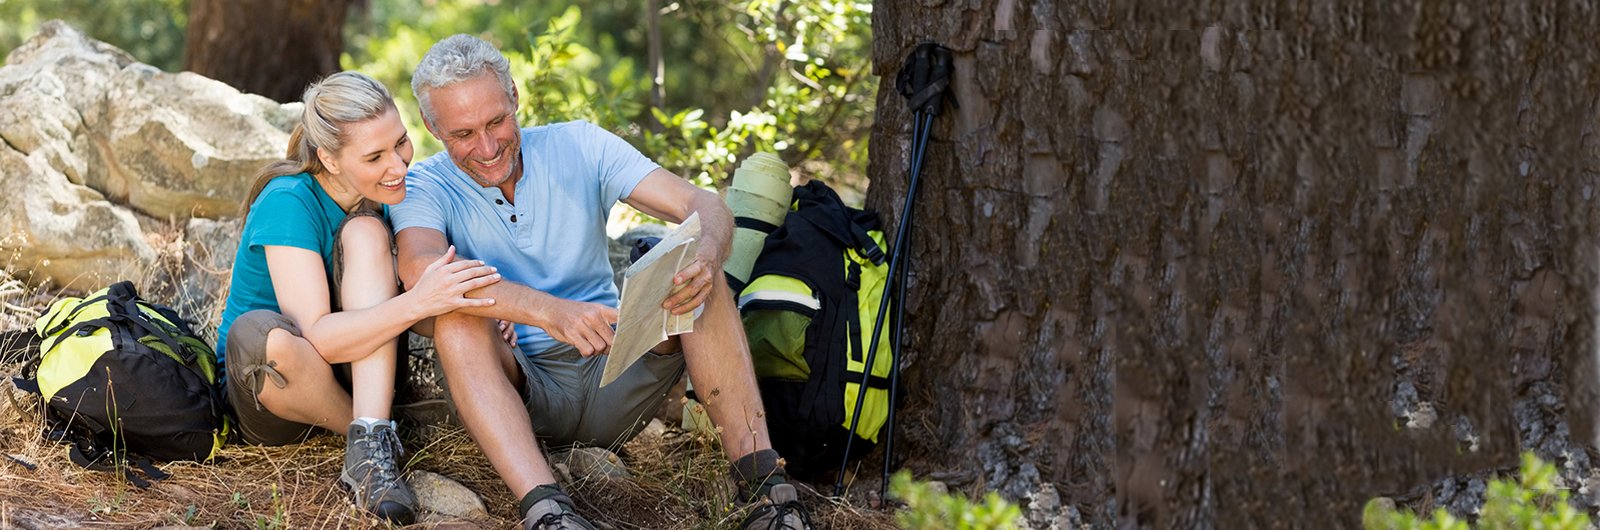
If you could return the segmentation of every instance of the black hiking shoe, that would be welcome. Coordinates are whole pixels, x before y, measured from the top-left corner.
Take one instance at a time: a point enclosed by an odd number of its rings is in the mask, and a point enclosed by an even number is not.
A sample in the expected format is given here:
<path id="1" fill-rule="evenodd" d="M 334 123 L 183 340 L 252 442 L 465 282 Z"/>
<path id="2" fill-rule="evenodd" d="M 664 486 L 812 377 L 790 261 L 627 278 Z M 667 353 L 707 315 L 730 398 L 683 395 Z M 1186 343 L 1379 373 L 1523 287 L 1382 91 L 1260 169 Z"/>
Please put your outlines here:
<path id="1" fill-rule="evenodd" d="M 592 524 L 576 513 L 568 503 L 559 501 L 555 496 L 535 502 L 527 511 L 523 523 L 524 530 L 596 530 Z"/>
<path id="2" fill-rule="evenodd" d="M 740 526 L 744 530 L 813 530 L 807 509 L 799 502 L 797 492 L 792 484 L 780 483 L 770 487 L 764 501 L 753 509 Z"/>
<path id="3" fill-rule="evenodd" d="M 403 448 L 391 422 L 369 426 L 359 421 L 350 424 L 341 483 L 354 494 L 355 503 L 359 508 L 401 525 L 410 524 L 414 521 L 416 500 L 408 485 L 401 479 L 398 461 Z"/>

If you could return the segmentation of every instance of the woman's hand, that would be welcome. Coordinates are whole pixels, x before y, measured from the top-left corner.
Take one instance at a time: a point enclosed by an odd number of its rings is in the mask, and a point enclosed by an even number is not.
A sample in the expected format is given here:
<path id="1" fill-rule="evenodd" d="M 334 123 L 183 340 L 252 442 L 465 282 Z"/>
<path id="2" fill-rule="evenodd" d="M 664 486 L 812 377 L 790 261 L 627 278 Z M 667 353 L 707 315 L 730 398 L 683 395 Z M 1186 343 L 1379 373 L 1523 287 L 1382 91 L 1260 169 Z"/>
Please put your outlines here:
<path id="1" fill-rule="evenodd" d="M 467 298 L 466 293 L 498 282 L 501 278 L 494 267 L 485 264 L 479 260 L 457 260 L 453 244 L 441 257 L 428 265 L 414 287 L 406 293 L 415 296 L 418 306 L 426 316 L 435 316 L 459 309 L 473 307 L 486 307 L 494 304 L 494 300 L 486 298 Z"/>

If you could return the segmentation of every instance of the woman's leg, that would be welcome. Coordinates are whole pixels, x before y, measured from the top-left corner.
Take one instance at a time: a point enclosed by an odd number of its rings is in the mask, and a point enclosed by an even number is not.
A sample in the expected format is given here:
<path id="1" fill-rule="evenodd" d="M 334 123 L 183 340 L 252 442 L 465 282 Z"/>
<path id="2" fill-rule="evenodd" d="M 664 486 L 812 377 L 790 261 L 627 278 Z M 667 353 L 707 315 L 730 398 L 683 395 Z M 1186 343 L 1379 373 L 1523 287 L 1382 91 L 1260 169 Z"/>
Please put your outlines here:
<path id="1" fill-rule="evenodd" d="M 300 330 L 293 320 L 273 311 L 257 310 L 241 315 L 230 329 L 226 355 L 228 370 L 227 392 L 239 419 L 241 432 L 248 442 L 269 445 L 279 445 L 298 442 L 310 434 L 311 426 L 320 426 L 339 433 L 351 420 L 350 397 L 335 379 L 331 368 L 308 342 L 300 337 Z"/>
<path id="2" fill-rule="evenodd" d="M 258 398 L 260 403 L 274 415 L 285 420 L 318 426 L 343 435 L 346 426 L 353 420 L 351 398 L 334 377 L 332 368 L 308 341 L 281 327 L 268 332 L 266 343 L 266 361 L 282 378 L 265 377 Z M 279 382 L 286 383 L 281 388 Z"/>
<path id="3" fill-rule="evenodd" d="M 397 340 L 392 337 L 381 346 L 350 362 L 354 420 L 348 426 L 345 460 L 340 479 L 354 494 L 357 505 L 386 519 L 408 525 L 415 514 L 416 498 L 401 477 L 401 442 L 389 417 L 394 394 L 397 357 Z M 336 232 L 335 277 L 338 300 L 337 309 L 343 311 L 369 308 L 396 296 L 398 292 L 390 231 L 385 222 L 366 211 L 349 216 Z"/>
<path id="4" fill-rule="evenodd" d="M 375 306 L 397 295 L 398 291 L 390 231 L 381 219 L 370 216 L 358 216 L 347 220 L 339 232 L 340 256 L 338 295 L 340 310 L 357 310 Z M 373 352 L 351 363 L 351 378 L 353 403 L 352 416 L 389 419 L 395 388 L 395 377 L 397 362 L 397 339 L 392 339 Z"/>

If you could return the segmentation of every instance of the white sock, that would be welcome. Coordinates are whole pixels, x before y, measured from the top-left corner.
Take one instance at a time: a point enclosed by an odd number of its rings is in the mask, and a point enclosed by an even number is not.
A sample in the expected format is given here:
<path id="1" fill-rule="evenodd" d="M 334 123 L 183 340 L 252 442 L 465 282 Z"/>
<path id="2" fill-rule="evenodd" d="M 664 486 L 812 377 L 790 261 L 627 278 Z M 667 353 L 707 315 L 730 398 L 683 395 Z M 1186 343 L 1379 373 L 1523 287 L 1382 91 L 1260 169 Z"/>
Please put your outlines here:
<path id="1" fill-rule="evenodd" d="M 394 423 L 390 420 L 368 417 L 357 417 L 351 424 L 362 424 L 366 429 L 370 429 L 378 425 L 388 425 L 392 428 L 394 428 Z"/>

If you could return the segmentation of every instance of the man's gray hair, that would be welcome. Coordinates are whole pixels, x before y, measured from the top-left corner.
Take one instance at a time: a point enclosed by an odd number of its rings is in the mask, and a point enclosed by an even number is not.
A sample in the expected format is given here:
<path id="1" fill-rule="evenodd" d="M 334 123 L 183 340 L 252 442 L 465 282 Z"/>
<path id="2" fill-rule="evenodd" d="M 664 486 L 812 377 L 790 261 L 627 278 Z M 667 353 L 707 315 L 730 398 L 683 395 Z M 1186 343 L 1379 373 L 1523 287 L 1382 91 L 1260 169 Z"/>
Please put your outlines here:
<path id="1" fill-rule="evenodd" d="M 433 45 L 418 64 L 412 76 L 412 88 L 425 122 L 431 127 L 435 122 L 429 95 L 430 90 L 475 78 L 487 70 L 493 73 L 501 84 L 508 98 L 514 98 L 514 87 L 509 70 L 509 60 L 490 43 L 471 35 L 457 34 L 442 40 Z"/>

